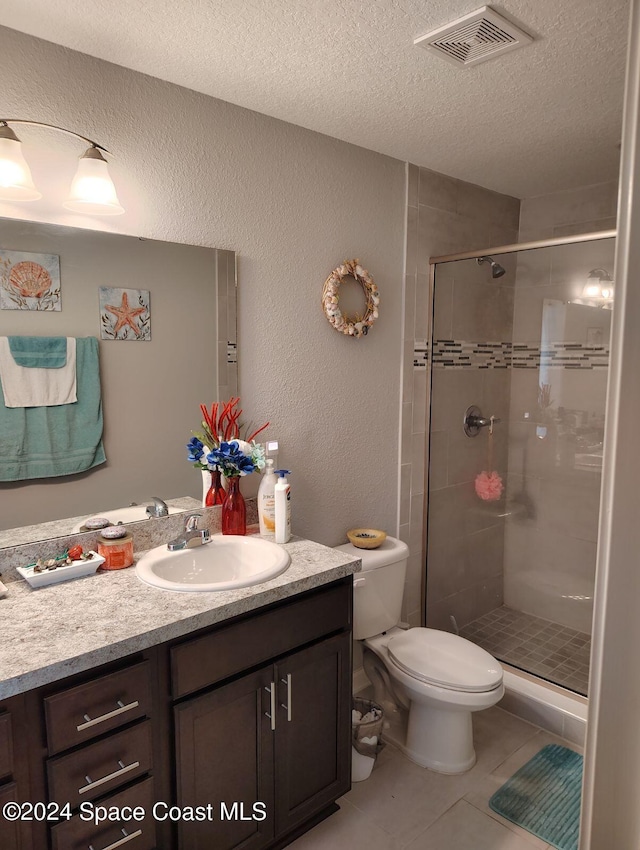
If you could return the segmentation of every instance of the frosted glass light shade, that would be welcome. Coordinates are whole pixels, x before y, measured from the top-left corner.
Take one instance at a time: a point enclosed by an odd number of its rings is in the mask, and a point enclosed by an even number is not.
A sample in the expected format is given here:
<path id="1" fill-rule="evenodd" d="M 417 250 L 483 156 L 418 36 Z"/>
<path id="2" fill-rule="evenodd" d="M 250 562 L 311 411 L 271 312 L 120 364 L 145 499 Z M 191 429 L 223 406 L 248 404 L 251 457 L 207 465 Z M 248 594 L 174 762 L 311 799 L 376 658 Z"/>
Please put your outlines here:
<path id="1" fill-rule="evenodd" d="M 105 215 L 116 215 L 124 213 L 124 208 L 120 205 L 115 188 L 108 171 L 108 164 L 97 148 L 89 148 L 80 159 L 75 177 L 72 181 L 69 198 L 62 204 L 66 209 L 84 214 Z"/>
<path id="2" fill-rule="evenodd" d="M 599 299 L 603 297 L 603 293 L 602 286 L 599 280 L 589 280 L 584 286 L 582 293 L 583 297 L 590 298 L 594 298 Z"/>
<path id="3" fill-rule="evenodd" d="M 0 198 L 5 200 L 18 201 L 28 201 L 40 199 L 42 195 L 34 185 L 30 169 L 22 153 L 20 140 L 0 136 Z"/>

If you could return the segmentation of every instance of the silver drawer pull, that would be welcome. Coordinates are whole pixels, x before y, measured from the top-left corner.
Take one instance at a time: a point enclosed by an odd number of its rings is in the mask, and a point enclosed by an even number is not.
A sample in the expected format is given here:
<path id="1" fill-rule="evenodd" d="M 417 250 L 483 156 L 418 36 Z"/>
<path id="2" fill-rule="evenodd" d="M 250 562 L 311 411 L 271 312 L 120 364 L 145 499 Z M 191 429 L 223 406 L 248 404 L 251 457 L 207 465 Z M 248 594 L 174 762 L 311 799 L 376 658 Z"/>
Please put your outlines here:
<path id="1" fill-rule="evenodd" d="M 282 708 L 286 709 L 287 713 L 287 720 L 289 723 L 292 719 L 292 675 L 288 672 L 286 679 L 281 679 L 281 682 L 287 686 L 287 700 L 286 704 L 280 703 Z"/>
<path id="2" fill-rule="evenodd" d="M 124 837 L 105 847 L 101 850 L 115 850 L 120 847 L 121 847 L 130 841 L 142 835 L 142 830 L 139 829 L 132 833 L 128 834 L 123 827 L 121 830 L 124 836 Z M 88 850 L 94 850 L 93 844 L 89 844 Z"/>
<path id="3" fill-rule="evenodd" d="M 84 718 L 85 722 L 76 727 L 78 732 L 82 731 L 86 729 L 106 721 L 114 717 L 139 707 L 139 701 L 136 700 L 126 705 L 124 705 L 120 699 L 117 703 L 119 707 L 92 720 L 87 714 L 84 714 Z"/>
<path id="4" fill-rule="evenodd" d="M 103 777 L 99 780 L 93 781 L 87 776 L 84 776 L 88 784 L 78 789 L 78 794 L 83 794 L 111 781 L 131 771 L 136 769 L 140 766 L 140 762 L 136 761 L 129 765 L 125 766 L 122 761 L 118 761 L 119 769 L 116 771 Z"/>
<path id="5" fill-rule="evenodd" d="M 276 683 L 272 681 L 270 687 L 265 686 L 265 690 L 270 694 L 270 713 L 265 711 L 265 716 L 271 720 L 271 730 L 275 732 L 276 726 Z"/>

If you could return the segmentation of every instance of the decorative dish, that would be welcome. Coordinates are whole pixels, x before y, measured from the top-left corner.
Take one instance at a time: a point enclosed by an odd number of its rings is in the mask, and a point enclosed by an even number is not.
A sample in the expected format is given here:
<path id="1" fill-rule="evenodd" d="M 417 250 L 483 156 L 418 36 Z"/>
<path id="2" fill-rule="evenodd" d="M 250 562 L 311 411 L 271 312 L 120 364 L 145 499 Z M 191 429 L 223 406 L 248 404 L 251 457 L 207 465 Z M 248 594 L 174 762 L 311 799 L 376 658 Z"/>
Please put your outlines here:
<path id="1" fill-rule="evenodd" d="M 25 567 L 17 567 L 17 572 L 28 582 L 30 586 L 36 588 L 61 582 L 95 573 L 98 568 L 106 559 L 94 551 L 90 551 L 83 559 L 74 560 L 69 564 L 63 564 L 54 568 L 42 566 L 37 570 L 38 565 L 34 563 Z"/>
<path id="2" fill-rule="evenodd" d="M 377 548 L 383 544 L 386 538 L 386 532 L 380 530 L 367 528 L 356 528 L 348 531 L 347 536 L 352 545 L 357 548 L 368 549 L 373 549 Z"/>

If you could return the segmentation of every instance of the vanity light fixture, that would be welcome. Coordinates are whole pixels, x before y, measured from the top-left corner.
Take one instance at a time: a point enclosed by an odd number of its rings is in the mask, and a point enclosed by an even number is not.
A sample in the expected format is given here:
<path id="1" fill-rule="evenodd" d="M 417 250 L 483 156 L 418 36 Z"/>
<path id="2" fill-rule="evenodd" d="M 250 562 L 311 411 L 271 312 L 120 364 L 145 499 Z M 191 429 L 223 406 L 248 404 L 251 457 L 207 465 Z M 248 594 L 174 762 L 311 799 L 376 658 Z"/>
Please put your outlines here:
<path id="1" fill-rule="evenodd" d="M 20 119 L 0 119 L 0 199 L 15 201 L 32 201 L 43 197 L 34 184 L 29 166 L 24 157 L 20 140 L 8 124 L 22 124 L 49 128 L 68 134 L 87 142 L 89 146 L 80 158 L 77 171 L 71 185 L 69 197 L 63 204 L 64 208 L 74 212 L 92 215 L 116 215 L 124 213 L 124 208 L 120 205 L 104 154 L 110 154 L 105 148 L 94 141 L 72 131 L 46 123 Z"/>
<path id="2" fill-rule="evenodd" d="M 613 299 L 613 279 L 610 273 L 601 267 L 590 271 L 587 277 L 587 281 L 583 288 L 582 297 L 591 301 L 601 302 L 603 306 L 610 306 Z"/>

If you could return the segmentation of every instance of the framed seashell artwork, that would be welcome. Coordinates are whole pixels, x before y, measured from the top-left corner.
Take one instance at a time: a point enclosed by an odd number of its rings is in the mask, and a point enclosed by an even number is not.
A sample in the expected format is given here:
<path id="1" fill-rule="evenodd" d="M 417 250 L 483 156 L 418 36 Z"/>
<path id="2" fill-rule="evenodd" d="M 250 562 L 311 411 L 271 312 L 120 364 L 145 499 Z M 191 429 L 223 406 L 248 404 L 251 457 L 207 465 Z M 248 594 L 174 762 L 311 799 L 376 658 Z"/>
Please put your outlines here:
<path id="1" fill-rule="evenodd" d="M 101 339 L 110 340 L 128 340 L 149 341 L 151 337 L 150 312 L 150 294 L 147 290 L 106 287 L 100 287 L 100 317 Z"/>
<path id="2" fill-rule="evenodd" d="M 61 289 L 59 256 L 0 249 L 0 309 L 15 310 L 61 311 Z"/>

